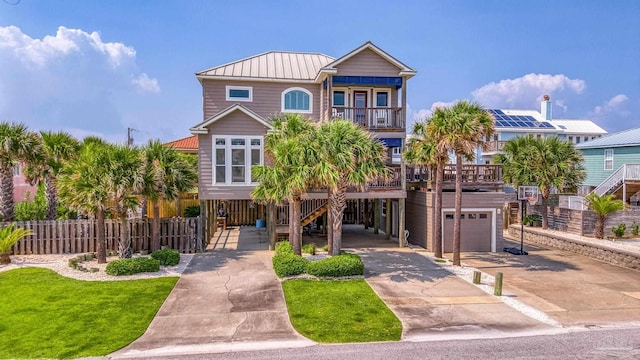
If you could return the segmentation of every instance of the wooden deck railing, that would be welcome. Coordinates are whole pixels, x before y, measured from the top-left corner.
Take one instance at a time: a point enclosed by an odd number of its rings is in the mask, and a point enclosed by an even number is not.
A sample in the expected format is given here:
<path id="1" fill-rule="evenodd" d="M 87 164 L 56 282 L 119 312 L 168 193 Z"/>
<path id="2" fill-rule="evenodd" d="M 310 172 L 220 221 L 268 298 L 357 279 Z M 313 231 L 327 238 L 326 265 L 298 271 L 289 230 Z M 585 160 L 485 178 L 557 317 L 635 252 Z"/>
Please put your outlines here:
<path id="1" fill-rule="evenodd" d="M 97 248 L 96 220 L 50 220 L 48 221 L 32 221 L 16 222 L 16 227 L 24 228 L 32 231 L 32 235 L 27 236 L 16 243 L 10 253 L 14 255 L 43 254 L 66 254 L 95 252 Z M 183 253 L 192 253 L 203 251 L 203 245 L 199 231 L 199 218 L 162 218 L 160 222 L 160 235 L 161 245 L 177 250 Z M 133 252 L 150 249 L 151 223 L 153 219 L 130 219 L 128 223 Z M 105 228 L 106 246 L 107 250 L 117 251 L 120 226 L 119 220 L 106 220 Z M 0 223 L 2 227 L 10 223 Z"/>
<path id="2" fill-rule="evenodd" d="M 405 112 L 403 108 L 365 108 L 343 107 L 333 107 L 332 109 L 331 118 L 342 118 L 350 120 L 368 129 L 405 129 Z"/>
<path id="3" fill-rule="evenodd" d="M 502 169 L 501 165 L 462 165 L 462 178 L 464 183 L 502 183 Z M 418 167 L 407 168 L 407 180 L 415 182 L 426 181 L 431 180 L 428 169 Z M 443 182 L 455 182 L 456 174 L 456 168 L 454 164 L 445 165 L 443 176 Z"/>

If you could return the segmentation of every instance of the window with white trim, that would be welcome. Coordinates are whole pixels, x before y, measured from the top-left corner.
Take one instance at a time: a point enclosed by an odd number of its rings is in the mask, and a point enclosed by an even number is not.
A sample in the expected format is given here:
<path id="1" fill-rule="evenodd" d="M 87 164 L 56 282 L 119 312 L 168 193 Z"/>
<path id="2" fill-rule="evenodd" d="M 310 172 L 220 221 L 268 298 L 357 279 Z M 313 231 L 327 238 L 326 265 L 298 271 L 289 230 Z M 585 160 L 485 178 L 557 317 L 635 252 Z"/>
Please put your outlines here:
<path id="1" fill-rule="evenodd" d="M 613 170 L 614 160 L 614 149 L 605 149 L 604 152 L 604 170 Z"/>
<path id="2" fill-rule="evenodd" d="M 375 101 L 375 106 L 378 107 L 389 107 L 390 99 L 390 95 L 389 91 L 376 91 L 375 96 L 376 96 Z"/>
<path id="3" fill-rule="evenodd" d="M 213 142 L 214 146 L 213 153 L 213 184 L 239 185 L 248 185 L 255 184 L 252 174 L 252 166 L 263 165 L 263 137 L 259 136 L 213 136 Z"/>
<path id="4" fill-rule="evenodd" d="M 286 89 L 282 93 L 282 112 L 307 113 L 312 113 L 313 103 L 313 97 L 312 93 L 308 90 L 303 88 L 296 87 Z"/>
<path id="5" fill-rule="evenodd" d="M 242 86 L 226 86 L 226 101 L 240 101 L 251 102 L 253 93 L 252 91 L 252 87 Z"/>

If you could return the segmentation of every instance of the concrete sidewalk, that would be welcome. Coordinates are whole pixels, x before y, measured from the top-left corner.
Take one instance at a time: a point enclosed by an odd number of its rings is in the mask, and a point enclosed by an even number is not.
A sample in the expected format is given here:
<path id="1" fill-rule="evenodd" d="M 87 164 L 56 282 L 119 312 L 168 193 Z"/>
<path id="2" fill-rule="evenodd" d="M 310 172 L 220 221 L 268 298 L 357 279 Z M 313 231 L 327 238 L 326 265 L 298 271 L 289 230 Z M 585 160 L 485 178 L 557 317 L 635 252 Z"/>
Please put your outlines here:
<path id="1" fill-rule="evenodd" d="M 272 253 L 265 251 L 233 251 L 223 250 L 196 255 L 157 314 L 144 334 L 130 345 L 112 354 L 111 358 L 120 358 L 144 356 L 155 356 L 250 349 L 263 349 L 308 346 L 314 343 L 298 334 L 290 323 L 281 286 L 272 269 L 271 262 Z"/>
<path id="2" fill-rule="evenodd" d="M 352 249 L 361 256 L 365 264 L 365 276 L 367 281 L 374 290 L 399 318 L 403 325 L 403 340 L 415 341 L 433 339 L 440 335 L 444 338 L 459 337 L 486 337 L 513 336 L 517 333 L 536 333 L 553 330 L 554 328 L 526 316 L 503 303 L 499 298 L 489 295 L 477 287 L 461 279 L 422 254 L 408 248 L 380 249 Z"/>

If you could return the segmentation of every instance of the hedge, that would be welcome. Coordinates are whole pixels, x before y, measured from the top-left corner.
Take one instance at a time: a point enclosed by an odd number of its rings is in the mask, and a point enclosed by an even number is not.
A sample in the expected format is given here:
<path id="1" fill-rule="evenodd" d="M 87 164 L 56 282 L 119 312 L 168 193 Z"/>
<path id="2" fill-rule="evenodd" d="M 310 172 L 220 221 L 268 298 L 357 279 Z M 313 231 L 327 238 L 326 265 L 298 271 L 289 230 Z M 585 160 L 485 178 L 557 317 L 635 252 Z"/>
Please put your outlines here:
<path id="1" fill-rule="evenodd" d="M 106 271 L 107 274 L 116 276 L 125 275 L 130 275 L 143 272 L 154 272 L 159 271 L 160 264 L 159 261 L 151 258 L 141 257 L 135 257 L 137 258 L 120 259 L 112 261 L 107 264 Z"/>
<path id="2" fill-rule="evenodd" d="M 151 255 L 152 258 L 158 260 L 161 266 L 173 266 L 177 265 L 180 261 L 180 255 L 178 251 L 172 249 L 164 248 L 166 249 L 161 249 L 154 252 Z"/>
<path id="3" fill-rule="evenodd" d="M 272 259 L 273 267 L 275 272 L 278 277 L 284 277 L 298 275 L 304 273 L 308 263 L 309 263 L 309 260 L 297 255 L 290 253 L 277 253 Z"/>
<path id="4" fill-rule="evenodd" d="M 337 277 L 361 275 L 364 275 L 364 265 L 361 259 L 358 255 L 345 253 L 345 254 L 338 255 L 317 261 L 313 261 L 308 263 L 306 270 L 308 274 L 320 277 Z"/>

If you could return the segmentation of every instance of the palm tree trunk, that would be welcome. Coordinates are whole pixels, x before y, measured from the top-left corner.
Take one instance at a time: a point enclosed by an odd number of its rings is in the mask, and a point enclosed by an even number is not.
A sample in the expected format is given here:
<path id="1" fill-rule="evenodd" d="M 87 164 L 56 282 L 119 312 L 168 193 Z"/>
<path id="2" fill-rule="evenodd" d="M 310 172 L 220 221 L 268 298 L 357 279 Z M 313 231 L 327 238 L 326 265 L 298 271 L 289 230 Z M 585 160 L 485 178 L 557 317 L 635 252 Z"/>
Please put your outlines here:
<path id="1" fill-rule="evenodd" d="M 47 173 L 44 180 L 45 184 L 45 191 L 47 203 L 47 211 L 46 220 L 55 220 L 57 216 L 57 211 L 58 203 L 57 194 L 56 179 L 53 174 Z"/>
<path id="2" fill-rule="evenodd" d="M 293 247 L 295 255 L 301 255 L 301 221 L 300 214 L 301 200 L 299 196 L 295 196 L 290 203 L 290 211 L 291 215 L 290 224 L 290 235 L 293 242 Z"/>
<path id="3" fill-rule="evenodd" d="M 118 246 L 118 254 L 121 259 L 127 258 L 131 258 L 132 256 L 131 242 L 129 237 L 128 220 L 126 214 L 121 214 L 120 219 L 120 231 L 119 236 L 120 238 Z"/>
<path id="4" fill-rule="evenodd" d="M 328 190 L 328 194 L 327 203 L 329 208 L 326 214 L 327 218 L 326 222 L 327 226 L 331 226 L 332 222 L 331 203 L 331 201 L 330 201 L 333 191 L 331 188 Z M 324 231 L 326 232 L 327 236 L 328 254 L 332 254 L 333 252 L 333 245 L 334 247 L 333 238 L 333 229 L 329 230 L 325 228 Z"/>
<path id="5" fill-rule="evenodd" d="M 9 253 L 0 253 L 0 265 L 6 265 L 11 263 L 11 259 Z"/>
<path id="6" fill-rule="evenodd" d="M 456 157 L 456 174 L 455 197 L 454 225 L 453 236 L 453 265 L 457 266 L 461 265 L 460 257 L 461 243 L 460 235 L 461 229 L 461 221 L 462 195 L 462 154 L 457 152 Z"/>
<path id="7" fill-rule="evenodd" d="M 603 216 L 598 215 L 596 219 L 595 230 L 595 237 L 598 239 L 603 239 L 604 235 L 604 229 L 605 217 Z"/>
<path id="8" fill-rule="evenodd" d="M 547 200 L 549 195 L 549 191 L 548 191 L 541 193 L 542 202 L 541 200 L 542 212 L 542 228 L 544 229 L 548 229 L 548 222 L 547 215 L 548 211 L 547 206 Z"/>
<path id="9" fill-rule="evenodd" d="M 3 221 L 14 221 L 14 210 L 13 187 L 13 175 L 12 166 L 0 166 L 0 216 Z"/>
<path id="10" fill-rule="evenodd" d="M 333 190 L 329 199 L 329 210 L 331 213 L 331 221 L 330 225 L 333 239 L 332 238 L 333 245 L 330 255 L 334 256 L 340 254 L 342 243 L 342 223 L 344 211 L 346 207 L 346 193 L 347 187 L 345 183 L 340 183 L 337 189 Z"/>
<path id="11" fill-rule="evenodd" d="M 434 238 L 433 245 L 434 256 L 437 258 L 442 258 L 442 251 L 443 253 L 442 244 L 442 196 L 443 174 L 444 164 L 441 160 L 437 165 L 436 169 L 435 190 L 435 198 L 434 221 L 434 230 L 433 234 Z"/>
<path id="12" fill-rule="evenodd" d="M 152 229 L 152 233 L 151 252 L 159 250 L 161 246 L 160 239 L 160 220 L 159 201 L 157 200 L 152 201 L 153 212 Z"/>
<path id="13" fill-rule="evenodd" d="M 141 217 L 144 218 L 142 219 L 147 218 L 147 207 L 148 199 L 146 196 L 142 196 L 141 199 Z"/>
<path id="14" fill-rule="evenodd" d="M 105 232 L 105 217 L 104 210 L 98 209 L 96 213 L 97 240 L 97 255 L 98 263 L 101 264 L 106 263 L 106 255 Z"/>

